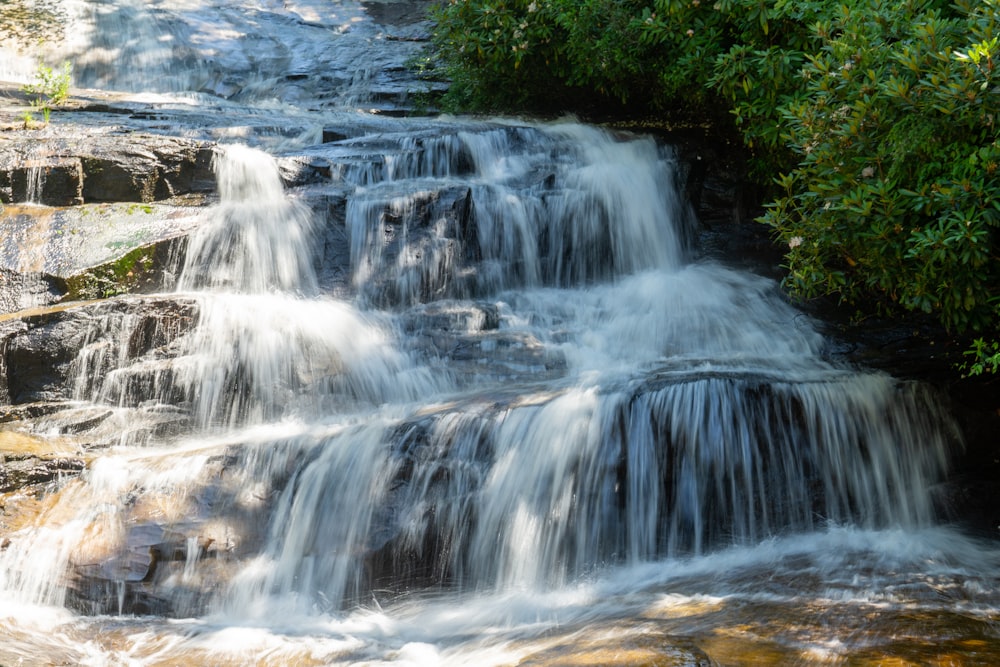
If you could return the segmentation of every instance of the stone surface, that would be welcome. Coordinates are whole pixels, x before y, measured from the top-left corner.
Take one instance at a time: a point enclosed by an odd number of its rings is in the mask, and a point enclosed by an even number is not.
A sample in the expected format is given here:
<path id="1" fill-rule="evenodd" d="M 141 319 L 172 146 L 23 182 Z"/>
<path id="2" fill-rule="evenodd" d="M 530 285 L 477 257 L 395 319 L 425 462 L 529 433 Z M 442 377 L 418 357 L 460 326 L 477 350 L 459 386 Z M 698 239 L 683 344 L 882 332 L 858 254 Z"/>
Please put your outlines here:
<path id="1" fill-rule="evenodd" d="M 84 461 L 80 458 L 76 447 L 57 438 L 37 436 L 14 430 L 6 430 L 0 426 L 0 459 L 4 463 L 0 468 L 0 494 L 50 482 L 63 475 L 74 475 L 84 468 Z"/>
<path id="2" fill-rule="evenodd" d="M 518 667 L 706 667 L 715 664 L 705 652 L 699 648 L 696 641 L 682 637 L 673 637 L 653 630 L 638 635 L 631 629 L 622 629 L 621 634 L 606 630 L 603 636 L 580 636 L 529 656 L 517 663 Z"/>
<path id="3" fill-rule="evenodd" d="M 370 254 L 361 261 L 371 261 L 371 271 L 357 287 L 364 297 L 381 306 L 412 305 L 446 297 L 457 297 L 470 293 L 472 285 L 464 283 L 462 279 L 473 271 L 478 250 L 475 227 L 470 222 L 472 202 L 471 191 L 465 186 L 425 191 L 410 195 L 401 206 L 399 196 L 390 187 L 383 196 L 376 195 L 364 205 L 375 207 L 361 219 L 378 221 L 378 226 L 367 231 L 372 235 L 368 249 Z"/>
<path id="4" fill-rule="evenodd" d="M 211 146 L 178 138 L 146 137 L 138 136 L 124 147 L 118 142 L 96 148 L 81 157 L 85 173 L 83 196 L 88 201 L 116 201 L 151 202 L 193 192 L 214 191 L 215 182 L 211 167 L 213 152 Z"/>
<path id="5" fill-rule="evenodd" d="M 154 299 L 150 300 L 114 300 L 39 311 L 17 319 L 0 322 L 0 400 L 6 403 L 17 404 L 58 401 L 73 399 L 72 366 L 84 347 L 90 345 L 121 346 L 125 349 L 106 350 L 108 364 L 118 355 L 135 359 L 167 344 L 190 326 L 193 320 L 192 303 L 183 300 Z M 101 374 L 100 360 L 105 357 L 96 356 L 98 366 L 88 371 Z M 116 330 L 127 326 L 125 338 Z"/>
<path id="6" fill-rule="evenodd" d="M 66 299 L 94 299 L 123 294 L 145 294 L 170 290 L 175 286 L 178 270 L 178 261 L 183 255 L 187 242 L 186 237 L 174 237 L 135 248 L 121 257 L 84 270 L 66 279 Z"/>
<path id="7" fill-rule="evenodd" d="M 51 304 L 59 300 L 66 292 L 65 282 L 55 277 L 39 272 L 29 272 L 23 273 L 0 267 L 0 315 Z"/>
<path id="8" fill-rule="evenodd" d="M 49 206 L 69 206 L 83 204 L 83 169 L 81 161 L 78 157 L 51 156 L 28 160 L 12 169 L 10 173 L 11 202 L 31 202 Z"/>
<path id="9" fill-rule="evenodd" d="M 146 293 L 173 289 L 187 234 L 204 222 L 201 209 L 195 206 L 151 204 L 100 204 L 63 208 L 8 206 L 0 213 L 0 226 L 5 231 L 0 243 L 0 314 L 52 304 L 64 299 L 92 299 L 130 292 Z"/>
<path id="10" fill-rule="evenodd" d="M 89 202 L 151 202 L 193 192 L 206 192 L 214 189 L 215 182 L 211 169 L 213 151 L 211 145 L 193 140 L 132 133 L 126 142 L 115 136 L 97 136 L 85 142 L 59 138 L 33 137 L 28 132 L 26 138 L 0 144 L 0 201 L 7 203 L 35 202 L 52 206 L 67 206 Z"/>
<path id="11" fill-rule="evenodd" d="M 33 135 L 27 130 L 20 138 L 0 143 L 0 201 L 7 203 L 35 202 L 48 205 L 62 206 L 91 202 L 153 202 L 184 194 L 214 190 L 214 177 L 211 171 L 213 147 L 206 142 L 130 132 L 127 142 L 113 135 L 98 135 L 86 139 L 44 134 Z"/>

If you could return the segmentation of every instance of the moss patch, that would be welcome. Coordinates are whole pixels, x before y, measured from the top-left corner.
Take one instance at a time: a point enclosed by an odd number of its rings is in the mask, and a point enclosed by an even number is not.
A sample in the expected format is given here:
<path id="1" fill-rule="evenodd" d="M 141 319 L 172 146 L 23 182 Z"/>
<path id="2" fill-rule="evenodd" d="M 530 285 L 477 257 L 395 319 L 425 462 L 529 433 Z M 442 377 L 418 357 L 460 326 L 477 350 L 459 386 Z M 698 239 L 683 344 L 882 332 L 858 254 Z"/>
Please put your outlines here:
<path id="1" fill-rule="evenodd" d="M 141 291 L 152 283 L 157 282 L 155 275 L 159 248 L 155 245 L 136 248 L 120 258 L 90 269 L 67 280 L 68 293 L 67 298 L 75 300 L 107 298 L 116 295 Z"/>

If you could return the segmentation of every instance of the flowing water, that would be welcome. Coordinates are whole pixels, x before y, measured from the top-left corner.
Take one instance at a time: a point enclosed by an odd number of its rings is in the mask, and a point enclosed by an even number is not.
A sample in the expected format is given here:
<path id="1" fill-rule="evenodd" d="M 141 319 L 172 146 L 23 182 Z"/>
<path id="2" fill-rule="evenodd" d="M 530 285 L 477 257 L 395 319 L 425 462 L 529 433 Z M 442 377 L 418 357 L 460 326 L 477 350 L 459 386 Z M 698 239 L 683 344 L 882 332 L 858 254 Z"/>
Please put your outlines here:
<path id="1" fill-rule="evenodd" d="M 94 317 L 71 367 L 74 406 L 107 410 L 116 430 L 78 477 L 64 479 L 37 500 L 7 498 L 26 517 L 0 535 L 0 663 L 122 665 L 969 664 L 998 664 L 999 550 L 941 522 L 934 502 L 959 436 L 927 388 L 832 360 L 813 323 L 783 301 L 773 281 L 697 257 L 693 218 L 676 186 L 682 172 L 671 150 L 650 139 L 564 122 L 375 119 L 343 111 L 364 97 L 381 59 L 359 56 L 389 45 L 360 4 L 325 2 L 80 2 L 59 5 L 75 29 L 56 54 L 89 45 L 78 73 L 88 85 L 179 94 L 164 103 L 191 114 L 225 88 L 237 101 L 211 101 L 234 121 L 215 119 L 214 136 L 245 134 L 216 151 L 218 202 L 206 208 L 178 266 L 177 293 L 114 300 L 119 307 Z M 285 189 L 274 154 L 299 151 L 330 166 L 328 177 L 296 189 Z M 319 146 L 315 130 L 334 123 L 363 129 Z"/>

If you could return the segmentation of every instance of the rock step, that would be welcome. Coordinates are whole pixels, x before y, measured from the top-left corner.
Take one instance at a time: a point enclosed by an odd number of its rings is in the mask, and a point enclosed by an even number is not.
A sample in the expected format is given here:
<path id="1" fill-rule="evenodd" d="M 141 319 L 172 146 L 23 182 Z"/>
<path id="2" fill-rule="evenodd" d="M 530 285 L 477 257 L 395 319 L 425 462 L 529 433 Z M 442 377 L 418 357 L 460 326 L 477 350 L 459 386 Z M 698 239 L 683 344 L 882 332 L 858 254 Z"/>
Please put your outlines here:
<path id="1" fill-rule="evenodd" d="M 26 133 L 4 145 L 0 153 L 0 203 L 35 203 L 53 206 L 68 206 L 91 202 L 131 202 L 148 203 L 195 192 L 212 192 L 216 186 L 211 167 L 214 148 L 210 142 L 135 133 L 129 135 L 127 141 L 113 135 L 95 136 L 84 141 Z"/>

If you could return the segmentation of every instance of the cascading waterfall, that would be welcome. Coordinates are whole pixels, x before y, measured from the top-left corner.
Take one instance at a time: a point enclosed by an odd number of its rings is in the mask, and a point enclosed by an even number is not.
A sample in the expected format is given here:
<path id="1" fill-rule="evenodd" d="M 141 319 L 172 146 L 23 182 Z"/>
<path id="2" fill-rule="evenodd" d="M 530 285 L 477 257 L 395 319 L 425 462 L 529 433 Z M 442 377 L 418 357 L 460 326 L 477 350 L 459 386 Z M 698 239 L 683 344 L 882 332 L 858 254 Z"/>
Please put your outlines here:
<path id="1" fill-rule="evenodd" d="M 0 524 L 0 629 L 16 658 L 45 650 L 71 664 L 577 664 L 562 655 L 599 638 L 647 636 L 680 664 L 754 662 L 761 654 L 732 657 L 734 632 L 778 662 L 867 658 L 920 616 L 960 608 L 975 640 L 996 637 L 996 551 L 937 524 L 934 492 L 960 439 L 951 418 L 926 387 L 837 362 L 810 319 L 790 306 L 772 281 L 691 255 L 695 223 L 678 187 L 682 169 L 672 151 L 650 138 L 565 122 L 545 124 L 445 120 L 378 123 L 373 130 L 309 149 L 330 163 L 327 177 L 288 189 L 278 159 L 255 146 L 220 144 L 214 164 L 219 196 L 186 242 L 174 293 L 112 299 L 95 307 L 68 363 L 73 407 L 112 413 L 80 476 L 54 484 L 20 525 Z M 172 17 L 171 38 L 135 47 L 174 66 L 191 18 Z M 296 11 L 309 36 L 316 28 L 310 2 L 256 4 L 263 27 L 281 11 Z M 123 2 L 100 8 L 147 25 L 167 7 Z M 932 630 L 940 638 L 962 623 L 946 620 Z"/>
<path id="2" fill-rule="evenodd" d="M 594 129 L 570 123 L 546 128 L 499 128 L 425 141 L 422 145 L 404 144 L 407 153 L 387 160 L 386 181 L 364 186 L 348 203 L 347 218 L 354 283 L 361 293 L 382 304 L 414 304 L 434 298 L 494 293 L 509 287 L 578 286 L 654 268 L 677 268 L 681 263 L 686 218 L 675 194 L 672 161 L 650 138 L 619 141 Z M 466 174 L 470 181 L 458 184 L 460 202 L 472 200 L 474 221 L 455 220 L 432 209 L 413 188 L 413 180 L 437 178 L 427 186 L 434 197 L 442 177 L 450 182 Z M 399 195 L 398 181 L 405 179 L 410 191 Z M 674 220 L 677 228 L 664 227 L 663 220 Z M 635 164 L 644 164 L 649 172 L 636 171 Z M 383 242 L 390 233 L 396 243 Z"/>
<path id="3" fill-rule="evenodd" d="M 647 139 L 615 137 L 570 124 L 549 127 L 469 129 L 423 147 L 427 154 L 384 183 L 350 182 L 343 221 L 358 302 L 329 298 L 315 268 L 314 241 L 327 221 L 283 189 L 274 158 L 241 145 L 221 146 L 216 161 L 220 198 L 189 243 L 175 304 L 189 325 L 152 324 L 125 311 L 100 320 L 76 361 L 77 400 L 104 402 L 126 412 L 169 408 L 187 421 L 169 431 L 122 424 L 121 451 L 103 457 L 56 496 L 47 529 L 14 536 L 0 559 L 1 588 L 24 602 L 106 613 L 137 612 L 263 621 L 279 610 L 293 617 L 337 613 L 382 595 L 442 586 L 458 592 L 556 591 L 612 567 L 711 554 L 716 550 L 842 526 L 871 530 L 927 528 L 935 515 L 928 490 L 942 475 L 955 435 L 927 392 L 880 375 L 836 367 L 822 358 L 823 338 L 778 296 L 773 283 L 711 263 L 683 261 L 688 216 L 672 188 L 674 159 Z M 365 309 L 373 294 L 393 311 Z M 442 261 L 426 248 L 447 247 L 451 261 Z M 421 185 L 400 195 L 399 182 Z"/>
<path id="4" fill-rule="evenodd" d="M 681 262 L 685 213 L 672 191 L 656 187 L 671 182 L 671 157 L 646 139 L 622 140 L 571 125 L 531 130 L 535 140 L 524 141 L 525 130 L 490 130 L 488 140 L 466 133 L 449 150 L 473 154 L 464 246 L 454 254 L 479 258 L 504 280 L 482 282 L 456 295 L 497 298 L 497 331 L 521 337 L 512 347 L 532 341 L 562 361 L 548 387 L 508 385 L 503 373 L 488 368 L 459 396 L 446 356 L 420 358 L 406 347 L 394 318 L 322 296 L 309 249 L 316 228 L 309 209 L 284 193 L 273 157 L 244 146 L 223 146 L 215 162 L 221 199 L 190 242 L 179 283 L 198 323 L 174 341 L 174 357 L 145 384 L 121 380 L 133 371 L 126 345 L 109 345 L 105 328 L 80 362 L 78 398 L 100 397 L 120 406 L 183 400 L 194 428 L 222 436 L 246 487 L 268 488 L 275 501 L 256 556 L 239 568 L 222 596 L 206 595 L 195 607 L 268 611 L 259 600 L 290 597 L 335 610 L 377 586 L 408 586 L 407 579 L 391 582 L 395 569 L 412 572 L 414 579 L 496 590 L 559 587 L 612 561 L 635 562 L 755 542 L 785 533 L 849 522 L 868 527 L 925 525 L 933 516 L 925 491 L 943 469 L 949 433 L 920 392 L 901 391 L 886 377 L 836 369 L 820 359 L 821 338 L 775 295 L 772 284 L 714 265 Z M 413 276 L 383 250 L 387 214 L 402 228 L 431 220 L 424 234 L 441 241 L 446 218 L 418 211 L 421 193 L 373 200 L 371 185 L 359 185 L 345 212 L 357 288 L 378 277 L 408 306 L 423 295 L 407 287 Z M 280 462 L 238 442 L 242 430 L 290 420 Z M 451 284 L 463 266 L 437 263 L 421 268 L 433 283 Z M 142 490 L 159 465 L 127 482 Z M 119 325 L 123 341 L 135 335 L 127 317 Z M 400 254 L 419 242 L 404 231 Z M 555 164 L 540 168 L 542 152 L 559 156 Z M 92 379 L 97 368 L 110 369 L 99 388 Z M 184 561 L 185 577 L 197 575 L 199 565 Z M 484 336 L 475 342 L 488 353 L 492 342 Z M 127 544 L 127 529 L 111 539 Z"/>
<path id="5" fill-rule="evenodd" d="M 275 290 L 285 292 L 296 290 L 311 294 L 316 292 L 316 281 L 308 247 L 310 214 L 299 202 L 286 199 L 276 163 L 269 156 L 241 145 L 227 145 L 217 157 L 215 165 L 220 199 L 210 221 L 192 240 L 179 281 L 181 290 L 204 288 L 242 293 L 260 294 Z"/>

